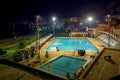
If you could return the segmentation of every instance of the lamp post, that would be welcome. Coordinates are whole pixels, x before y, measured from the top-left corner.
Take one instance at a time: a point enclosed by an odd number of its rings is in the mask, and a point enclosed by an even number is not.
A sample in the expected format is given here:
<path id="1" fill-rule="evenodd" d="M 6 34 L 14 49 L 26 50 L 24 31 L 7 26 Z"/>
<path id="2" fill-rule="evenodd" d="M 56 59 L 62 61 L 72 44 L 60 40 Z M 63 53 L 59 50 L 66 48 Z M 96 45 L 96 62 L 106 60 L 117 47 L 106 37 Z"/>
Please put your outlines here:
<path id="1" fill-rule="evenodd" d="M 52 17 L 53 25 L 53 36 L 55 36 L 55 25 L 56 17 Z"/>
<path id="2" fill-rule="evenodd" d="M 91 22 L 93 21 L 93 17 L 88 17 L 87 20 L 89 23 L 89 27 L 88 26 L 87 31 L 91 30 L 91 28 L 88 28 L 91 27 Z M 90 36 L 89 33 L 88 31 L 88 36 Z M 91 36 L 92 38 L 92 35 Z"/>
<path id="3" fill-rule="evenodd" d="M 17 34 L 14 32 L 13 31 L 14 37 L 14 45 L 16 42 Z"/>
<path id="4" fill-rule="evenodd" d="M 108 13 L 106 20 L 108 24 L 109 28 L 108 26 L 108 45 L 110 48 L 110 25 L 111 17 Z"/>
<path id="5" fill-rule="evenodd" d="M 88 17 L 87 21 L 88 21 L 90 25 L 88 26 L 91 27 L 91 22 L 93 21 L 93 17 Z"/>
<path id="6" fill-rule="evenodd" d="M 14 36 L 14 45 L 16 43 L 17 33 L 15 31 L 15 23 L 11 24 L 13 25 L 13 28 L 14 32 L 12 33 Z"/>
<path id="7" fill-rule="evenodd" d="M 39 49 L 40 45 L 39 32 L 39 28 L 38 23 L 40 16 L 38 15 L 36 15 L 36 61 L 40 61 L 40 50 Z"/>

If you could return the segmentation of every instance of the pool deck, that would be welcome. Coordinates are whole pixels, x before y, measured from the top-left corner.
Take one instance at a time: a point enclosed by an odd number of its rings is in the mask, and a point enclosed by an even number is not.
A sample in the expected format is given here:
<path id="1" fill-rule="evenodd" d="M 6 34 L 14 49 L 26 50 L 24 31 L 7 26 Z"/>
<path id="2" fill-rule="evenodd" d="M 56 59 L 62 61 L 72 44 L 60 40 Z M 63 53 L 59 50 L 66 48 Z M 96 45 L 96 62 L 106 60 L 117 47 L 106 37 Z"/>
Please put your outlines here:
<path id="1" fill-rule="evenodd" d="M 42 64 L 43 63 L 51 59 L 52 58 L 53 58 L 60 55 L 65 55 L 74 57 L 81 58 L 88 60 L 92 59 L 90 57 L 90 55 L 93 55 L 97 53 L 96 51 L 88 50 L 87 50 L 85 55 L 83 56 L 78 56 L 78 55 L 77 51 L 72 52 L 74 51 L 72 50 L 63 50 L 57 51 L 55 50 L 51 51 L 53 50 L 49 51 L 48 52 L 49 57 L 47 58 L 45 57 L 46 53 L 46 47 L 51 43 L 52 39 L 50 40 L 47 42 L 46 42 L 45 46 L 44 44 L 40 50 L 40 53 L 41 61 L 38 65 Z M 99 47 L 99 51 L 103 49 L 103 48 L 101 44 L 101 43 L 94 39 L 90 38 L 88 38 L 98 49 Z M 22 61 L 19 63 L 26 65 L 30 63 L 31 63 L 31 62 L 36 60 L 36 58 L 33 58 L 28 61 L 30 62 Z M 75 53 L 74 54 L 74 52 L 75 52 Z M 36 65 L 36 66 L 37 66 L 37 65 Z"/>

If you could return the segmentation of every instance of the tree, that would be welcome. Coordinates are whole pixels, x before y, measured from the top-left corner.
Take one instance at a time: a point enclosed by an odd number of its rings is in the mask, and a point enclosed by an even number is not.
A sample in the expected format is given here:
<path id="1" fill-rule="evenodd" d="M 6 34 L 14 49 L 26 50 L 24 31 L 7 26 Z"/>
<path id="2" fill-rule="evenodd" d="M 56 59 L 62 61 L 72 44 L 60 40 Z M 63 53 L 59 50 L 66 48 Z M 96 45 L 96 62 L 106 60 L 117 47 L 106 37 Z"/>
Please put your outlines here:
<path id="1" fill-rule="evenodd" d="M 29 57 L 29 49 L 24 49 L 24 57 L 25 55 L 28 59 Z"/>
<path id="2" fill-rule="evenodd" d="M 25 47 L 27 45 L 26 41 L 22 41 L 18 43 L 18 48 L 21 49 Z"/>
<path id="3" fill-rule="evenodd" d="M 30 49 L 30 57 L 33 58 L 35 54 L 34 51 L 35 49 L 33 45 Z"/>
<path id="4" fill-rule="evenodd" d="M 6 50 L 0 48 L 0 55 L 2 55 L 6 53 L 8 51 L 4 51 Z"/>
<path id="5" fill-rule="evenodd" d="M 29 49 L 24 49 L 23 52 L 23 57 L 28 63 L 29 59 Z"/>
<path id="6" fill-rule="evenodd" d="M 13 57 L 13 61 L 17 62 L 22 61 L 23 57 L 23 53 L 22 55 L 21 51 L 16 51 L 16 52 Z"/>

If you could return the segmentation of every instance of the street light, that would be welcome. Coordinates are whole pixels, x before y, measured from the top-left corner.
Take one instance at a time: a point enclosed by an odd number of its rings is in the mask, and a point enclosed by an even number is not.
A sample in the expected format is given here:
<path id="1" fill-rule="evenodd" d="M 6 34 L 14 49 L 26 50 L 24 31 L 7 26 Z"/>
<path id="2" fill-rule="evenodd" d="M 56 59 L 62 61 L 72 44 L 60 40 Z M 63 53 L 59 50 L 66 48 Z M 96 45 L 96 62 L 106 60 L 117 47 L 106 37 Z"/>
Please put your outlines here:
<path id="1" fill-rule="evenodd" d="M 89 26 L 91 27 L 91 22 L 93 21 L 93 17 L 88 17 L 87 20 L 90 24 Z"/>
<path id="2" fill-rule="evenodd" d="M 52 17 L 53 25 L 53 36 L 55 36 L 55 25 L 56 17 Z"/>
<path id="3" fill-rule="evenodd" d="M 108 36 L 108 45 L 110 48 L 110 24 L 111 18 L 110 14 L 108 14 L 106 20 L 108 23 L 109 28 L 107 29 L 109 29 L 108 32 L 109 33 Z"/>
<path id="4" fill-rule="evenodd" d="M 53 22 L 55 22 L 56 18 L 57 17 L 52 17 Z"/>
<path id="5" fill-rule="evenodd" d="M 87 29 L 88 29 L 88 31 L 90 26 L 91 28 L 91 22 L 93 21 L 93 17 L 88 17 L 87 20 L 89 24 L 89 26 Z"/>

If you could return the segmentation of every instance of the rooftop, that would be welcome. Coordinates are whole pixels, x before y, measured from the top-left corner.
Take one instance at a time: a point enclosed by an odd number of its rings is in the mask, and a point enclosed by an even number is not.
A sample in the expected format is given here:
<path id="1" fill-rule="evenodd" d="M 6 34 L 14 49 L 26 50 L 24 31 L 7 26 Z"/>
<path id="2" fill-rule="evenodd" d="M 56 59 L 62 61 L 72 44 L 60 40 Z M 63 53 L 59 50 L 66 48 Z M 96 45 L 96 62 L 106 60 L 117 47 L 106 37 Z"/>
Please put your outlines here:
<path id="1" fill-rule="evenodd" d="M 12 67 L 14 66 L 9 66 L 4 64 L 0 64 L 0 80 L 41 80 L 41 79 L 25 71 L 18 68 Z"/>
<path id="2" fill-rule="evenodd" d="M 120 50 L 110 49 L 105 49 L 101 55 L 98 59 L 95 64 L 90 70 L 87 76 L 85 76 L 85 80 L 119 80 L 120 78 L 120 66 L 119 68 L 120 64 L 120 57 L 119 59 L 120 55 Z M 106 56 L 111 56 L 111 60 L 110 61 L 106 61 L 104 57 Z"/>

